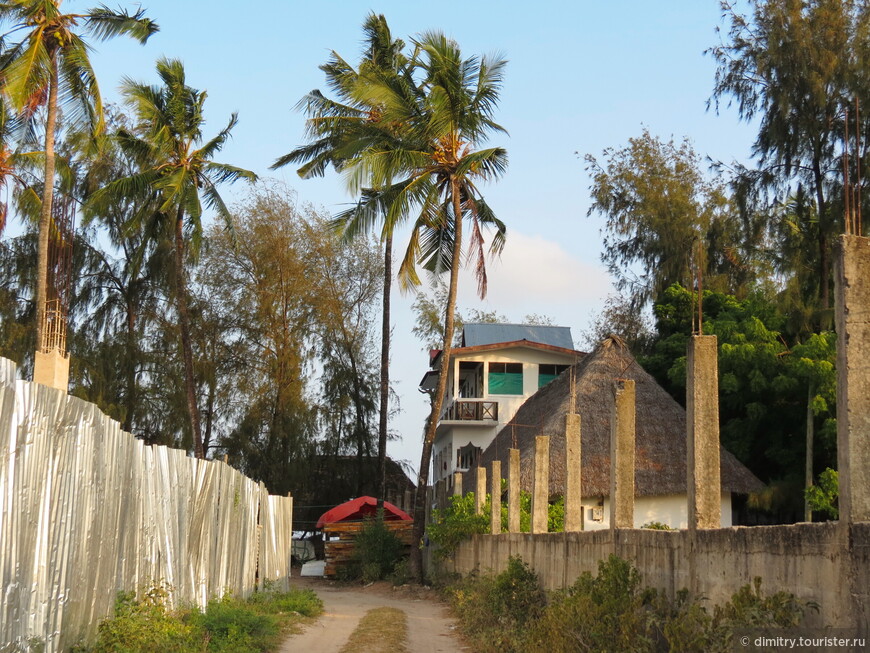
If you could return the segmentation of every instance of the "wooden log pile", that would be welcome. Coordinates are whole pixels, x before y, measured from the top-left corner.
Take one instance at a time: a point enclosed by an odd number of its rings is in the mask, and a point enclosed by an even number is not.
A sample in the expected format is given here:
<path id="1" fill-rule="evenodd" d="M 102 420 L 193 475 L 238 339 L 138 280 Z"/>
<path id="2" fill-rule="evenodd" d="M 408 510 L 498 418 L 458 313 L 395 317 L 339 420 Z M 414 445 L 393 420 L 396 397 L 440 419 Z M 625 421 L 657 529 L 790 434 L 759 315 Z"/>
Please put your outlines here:
<path id="1" fill-rule="evenodd" d="M 361 521 L 346 521 L 325 525 L 323 529 L 325 544 L 325 565 L 324 576 L 329 577 L 335 577 L 339 569 L 351 563 L 355 547 L 355 541 L 365 522 Z M 410 549 L 413 531 L 413 521 L 396 520 L 384 522 L 385 526 L 396 535 L 405 547 L 407 553 Z"/>

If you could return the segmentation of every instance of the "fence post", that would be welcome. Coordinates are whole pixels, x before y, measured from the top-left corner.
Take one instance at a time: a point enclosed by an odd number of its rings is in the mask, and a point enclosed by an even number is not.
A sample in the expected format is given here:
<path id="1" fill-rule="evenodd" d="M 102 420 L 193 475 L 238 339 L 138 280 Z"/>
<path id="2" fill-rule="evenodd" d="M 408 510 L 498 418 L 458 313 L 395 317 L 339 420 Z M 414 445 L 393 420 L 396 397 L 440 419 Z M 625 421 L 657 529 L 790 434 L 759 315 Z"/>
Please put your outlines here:
<path id="1" fill-rule="evenodd" d="M 635 380 L 617 380 L 613 386 L 614 398 L 611 416 L 611 472 L 610 495 L 610 528 L 633 528 L 635 460 Z"/>
<path id="2" fill-rule="evenodd" d="M 508 532 L 515 533 L 520 531 L 520 453 L 518 449 L 510 448 L 508 452 L 509 454 L 508 469 Z"/>
<path id="3" fill-rule="evenodd" d="M 686 365 L 687 371 L 686 398 L 688 512 L 688 527 L 706 529 L 721 527 L 721 494 L 718 394 L 717 337 L 713 335 L 691 337 L 688 344 Z"/>
<path id="4" fill-rule="evenodd" d="M 491 481 L 490 485 L 491 505 L 491 534 L 500 534 L 502 529 L 501 516 L 501 461 L 495 459 L 491 464 Z"/>
<path id="5" fill-rule="evenodd" d="M 565 500 L 565 523 L 564 528 L 565 532 L 573 532 L 582 530 L 581 445 L 581 419 L 579 414 L 567 414 L 565 428 L 565 463 L 566 467 L 565 474 L 566 481 Z"/>
<path id="6" fill-rule="evenodd" d="M 485 468 L 479 465 L 476 469 L 476 482 L 475 505 L 475 514 L 482 514 L 485 501 L 486 489 L 486 472 Z"/>
<path id="7" fill-rule="evenodd" d="M 536 436 L 535 453 L 534 482 L 532 500 L 532 514 L 531 533 L 546 533 L 548 529 L 549 483 L 549 436 Z"/>

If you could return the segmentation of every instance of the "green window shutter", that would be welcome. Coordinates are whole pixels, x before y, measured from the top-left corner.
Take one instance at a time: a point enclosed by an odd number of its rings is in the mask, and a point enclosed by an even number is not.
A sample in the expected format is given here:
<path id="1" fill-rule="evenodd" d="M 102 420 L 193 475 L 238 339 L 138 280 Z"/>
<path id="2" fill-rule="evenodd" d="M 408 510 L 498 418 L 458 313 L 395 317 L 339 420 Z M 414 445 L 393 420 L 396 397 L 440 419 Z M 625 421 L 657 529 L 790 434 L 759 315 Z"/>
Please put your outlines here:
<path id="1" fill-rule="evenodd" d="M 523 381 L 522 364 L 504 363 L 490 363 L 488 376 L 489 390 L 489 394 L 518 395 L 523 395 Z"/>

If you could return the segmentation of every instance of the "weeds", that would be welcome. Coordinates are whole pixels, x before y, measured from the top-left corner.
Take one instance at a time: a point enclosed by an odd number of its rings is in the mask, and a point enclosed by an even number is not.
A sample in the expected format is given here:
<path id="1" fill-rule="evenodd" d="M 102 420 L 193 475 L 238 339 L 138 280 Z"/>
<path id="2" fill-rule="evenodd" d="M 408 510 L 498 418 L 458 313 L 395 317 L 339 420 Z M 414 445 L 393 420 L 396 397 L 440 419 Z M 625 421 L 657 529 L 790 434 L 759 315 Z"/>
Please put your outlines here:
<path id="1" fill-rule="evenodd" d="M 688 653 L 707 653 L 731 651 L 734 631 L 748 626 L 788 628 L 799 626 L 806 608 L 816 606 L 800 604 L 793 595 L 783 592 L 767 596 L 762 592 L 760 578 L 738 590 L 728 602 L 709 611 L 697 600 L 691 600 L 687 591 L 682 591 L 672 600 L 643 585 L 639 572 L 628 562 L 615 556 L 600 562 L 597 576 L 584 572 L 568 590 L 545 595 L 533 571 L 518 558 L 511 558 L 505 571 L 497 575 L 472 575 L 447 587 L 446 593 L 464 633 L 478 650 L 484 653 L 499 651 L 510 652 L 543 651 L 557 653 L 579 651 L 593 651 L 621 653 L 666 651 Z"/>
<path id="2" fill-rule="evenodd" d="M 259 653 L 269 650 L 278 644 L 282 633 L 306 617 L 316 616 L 322 612 L 322 601 L 310 590 L 292 590 L 288 592 L 264 591 L 256 593 L 246 600 L 226 596 L 209 602 L 204 612 L 195 608 L 167 609 L 168 587 L 158 586 L 147 591 L 141 600 L 136 600 L 132 593 L 121 593 L 116 601 L 114 615 L 99 624 L 97 643 L 89 650 L 94 653 Z"/>

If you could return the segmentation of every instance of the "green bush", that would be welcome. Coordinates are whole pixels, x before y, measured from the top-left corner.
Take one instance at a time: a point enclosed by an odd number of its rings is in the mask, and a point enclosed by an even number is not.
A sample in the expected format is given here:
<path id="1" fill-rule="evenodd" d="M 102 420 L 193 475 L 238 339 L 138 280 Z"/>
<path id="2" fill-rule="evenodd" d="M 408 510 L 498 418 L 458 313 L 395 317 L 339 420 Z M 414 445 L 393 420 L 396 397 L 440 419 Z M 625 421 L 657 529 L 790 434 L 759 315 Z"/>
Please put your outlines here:
<path id="1" fill-rule="evenodd" d="M 402 559 L 404 546 L 395 533 L 389 529 L 381 515 L 370 518 L 366 518 L 354 542 L 354 548 L 351 562 L 346 572 L 346 579 L 360 579 L 367 583 L 384 579 L 393 574 L 396 564 Z"/>
<path id="2" fill-rule="evenodd" d="M 233 598 L 227 595 L 221 599 L 208 602 L 204 613 L 198 613 L 193 620 L 203 631 L 209 633 L 208 651 L 218 653 L 257 653 L 267 650 L 277 643 L 280 633 L 277 617 L 253 609 L 250 603 Z"/>
<path id="3" fill-rule="evenodd" d="M 793 595 L 783 592 L 767 596 L 762 593 L 760 578 L 738 590 L 727 603 L 708 611 L 699 600 L 690 600 L 687 590 L 682 591 L 672 600 L 643 586 L 639 572 L 630 563 L 614 556 L 600 562 L 596 577 L 586 572 L 569 588 L 546 597 L 539 587 L 537 577 L 519 558 L 511 558 L 507 570 L 497 576 L 470 576 L 448 587 L 446 593 L 464 633 L 473 643 L 476 650 L 516 652 L 535 651 L 562 652 L 591 651 L 620 653 L 665 651 L 689 653 L 710 653 L 732 651 L 734 631 L 741 628 L 792 628 L 800 624 L 806 605 L 800 604 Z"/>
<path id="4" fill-rule="evenodd" d="M 522 646 L 524 630 L 543 613 L 546 596 L 540 587 L 537 576 L 519 557 L 510 557 L 506 570 L 497 575 L 472 576 L 448 588 L 446 594 L 460 622 L 463 631 L 473 643 L 475 650 L 482 653 L 511 652 L 520 653 L 526 651 Z"/>
<path id="5" fill-rule="evenodd" d="M 449 505 L 443 510 L 434 510 L 432 514 L 432 521 L 426 529 L 431 543 L 435 546 L 434 556 L 442 560 L 453 555 L 461 542 L 475 534 L 489 533 L 490 527 L 490 519 L 486 511 L 482 514 L 475 514 L 475 493 L 468 493 L 464 495 L 454 495 L 449 498 Z"/>

